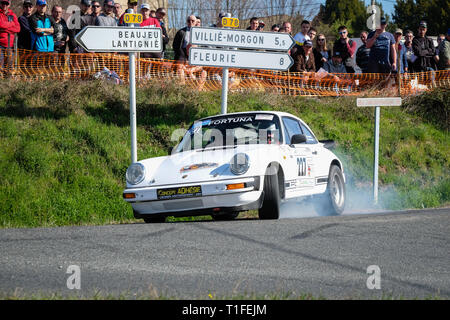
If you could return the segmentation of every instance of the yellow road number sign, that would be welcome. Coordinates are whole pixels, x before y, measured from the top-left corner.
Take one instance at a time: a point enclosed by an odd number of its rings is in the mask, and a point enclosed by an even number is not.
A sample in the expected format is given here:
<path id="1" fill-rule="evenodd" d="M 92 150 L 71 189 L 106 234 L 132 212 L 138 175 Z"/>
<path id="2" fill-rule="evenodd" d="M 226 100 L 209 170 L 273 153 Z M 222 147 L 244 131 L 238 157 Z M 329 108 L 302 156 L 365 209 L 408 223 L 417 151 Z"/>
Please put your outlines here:
<path id="1" fill-rule="evenodd" d="M 223 17 L 222 20 L 222 26 L 225 27 L 229 27 L 238 28 L 239 26 L 239 20 L 240 19 L 236 18 Z"/>
<path id="2" fill-rule="evenodd" d="M 124 16 L 124 22 L 128 24 L 129 23 L 142 23 L 143 19 L 143 18 L 142 14 L 136 14 L 126 13 Z"/>

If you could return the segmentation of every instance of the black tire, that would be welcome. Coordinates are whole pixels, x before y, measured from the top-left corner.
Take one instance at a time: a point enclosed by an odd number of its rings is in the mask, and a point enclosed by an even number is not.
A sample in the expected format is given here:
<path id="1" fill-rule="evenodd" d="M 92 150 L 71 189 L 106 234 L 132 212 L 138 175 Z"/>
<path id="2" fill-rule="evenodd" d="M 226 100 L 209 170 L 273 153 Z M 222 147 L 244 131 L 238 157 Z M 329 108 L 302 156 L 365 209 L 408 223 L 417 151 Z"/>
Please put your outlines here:
<path id="1" fill-rule="evenodd" d="M 238 216 L 240 212 L 229 212 L 227 213 L 217 214 L 211 215 L 212 219 L 216 221 L 225 221 L 234 220 Z"/>
<path id="2" fill-rule="evenodd" d="M 280 197 L 279 184 L 277 172 L 273 172 L 269 166 L 264 179 L 264 184 L 263 188 L 264 196 L 262 207 L 260 208 L 258 213 L 260 219 L 278 219 L 280 214 Z"/>
<path id="3" fill-rule="evenodd" d="M 146 224 L 147 223 L 164 223 L 166 219 L 166 217 L 164 216 L 148 216 L 143 218 Z"/>
<path id="4" fill-rule="evenodd" d="M 341 169 L 336 165 L 331 165 L 329 173 L 327 188 L 325 193 L 314 197 L 314 206 L 316 210 L 319 215 L 332 215 L 334 216 L 342 214 L 345 208 L 346 194 L 344 179 Z"/>

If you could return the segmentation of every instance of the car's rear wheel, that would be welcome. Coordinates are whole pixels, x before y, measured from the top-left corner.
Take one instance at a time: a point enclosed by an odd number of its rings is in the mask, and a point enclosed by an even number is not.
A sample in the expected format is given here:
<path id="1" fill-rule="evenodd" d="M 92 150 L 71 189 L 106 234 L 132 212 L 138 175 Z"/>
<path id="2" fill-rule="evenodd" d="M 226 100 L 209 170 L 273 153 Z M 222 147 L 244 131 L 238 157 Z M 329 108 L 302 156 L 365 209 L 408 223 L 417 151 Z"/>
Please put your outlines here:
<path id="1" fill-rule="evenodd" d="M 259 219 L 278 219 L 280 214 L 280 201 L 281 203 L 280 194 L 278 176 L 273 167 L 269 167 L 266 173 L 264 180 L 263 193 L 264 191 L 264 197 L 262 206 L 259 210 Z"/>
<path id="2" fill-rule="evenodd" d="M 328 180 L 327 188 L 325 193 L 321 195 L 315 196 L 314 201 L 314 206 L 319 215 L 339 215 L 343 213 L 345 206 L 346 196 L 346 192 L 344 178 L 341 169 L 336 165 L 332 165 L 330 168 Z"/>
<path id="3" fill-rule="evenodd" d="M 234 220 L 239 214 L 239 212 L 228 212 L 230 213 L 215 214 L 211 216 L 213 220 L 218 221 L 223 221 Z"/>
<path id="4" fill-rule="evenodd" d="M 147 223 L 164 223 L 166 219 L 166 217 L 164 216 L 148 216 L 143 218 L 146 224 Z"/>

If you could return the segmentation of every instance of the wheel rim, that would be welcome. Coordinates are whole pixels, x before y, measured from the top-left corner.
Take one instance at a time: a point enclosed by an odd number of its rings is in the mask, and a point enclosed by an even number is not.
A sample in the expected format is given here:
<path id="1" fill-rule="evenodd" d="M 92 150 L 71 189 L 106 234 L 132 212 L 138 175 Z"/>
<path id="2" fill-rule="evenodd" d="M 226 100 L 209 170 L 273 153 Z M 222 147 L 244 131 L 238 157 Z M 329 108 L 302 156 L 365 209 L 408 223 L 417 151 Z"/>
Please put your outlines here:
<path id="1" fill-rule="evenodd" d="M 343 183 L 339 175 L 335 174 L 333 180 L 331 190 L 331 195 L 333 200 L 337 207 L 342 207 L 342 206 L 344 202 L 344 190 Z"/>

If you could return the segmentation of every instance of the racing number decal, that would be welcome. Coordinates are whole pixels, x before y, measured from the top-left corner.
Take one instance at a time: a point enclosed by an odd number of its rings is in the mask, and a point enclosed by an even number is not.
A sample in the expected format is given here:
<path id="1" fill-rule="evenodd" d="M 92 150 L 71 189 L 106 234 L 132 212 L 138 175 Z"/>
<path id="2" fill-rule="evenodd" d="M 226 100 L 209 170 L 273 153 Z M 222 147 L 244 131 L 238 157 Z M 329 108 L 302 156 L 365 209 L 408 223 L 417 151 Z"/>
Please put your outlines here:
<path id="1" fill-rule="evenodd" d="M 298 172 L 298 176 L 306 176 L 307 170 L 306 158 L 302 158 L 297 158 Z"/>

